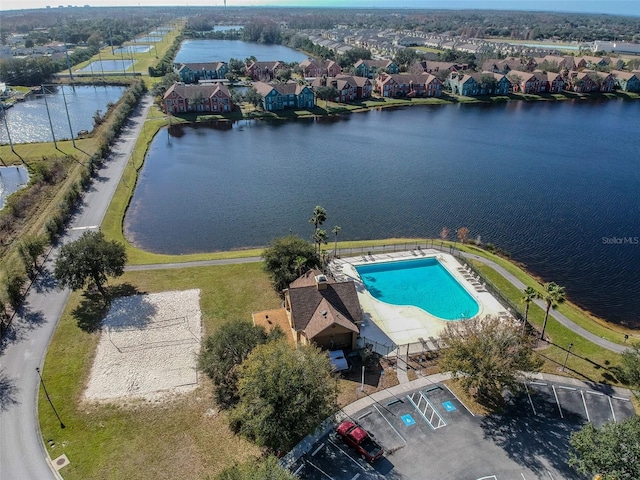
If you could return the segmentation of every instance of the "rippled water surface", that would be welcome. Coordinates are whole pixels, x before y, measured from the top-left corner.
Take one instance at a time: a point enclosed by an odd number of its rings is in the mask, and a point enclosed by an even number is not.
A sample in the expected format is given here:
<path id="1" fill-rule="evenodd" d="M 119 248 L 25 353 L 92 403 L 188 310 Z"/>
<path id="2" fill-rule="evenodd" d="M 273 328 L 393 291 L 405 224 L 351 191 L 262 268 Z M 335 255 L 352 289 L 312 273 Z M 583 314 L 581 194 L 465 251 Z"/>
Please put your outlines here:
<path id="1" fill-rule="evenodd" d="M 269 61 L 300 62 L 307 59 L 308 56 L 298 51 L 288 47 L 280 45 L 272 45 L 253 43 L 236 40 L 186 40 L 183 43 L 174 60 L 177 63 L 189 63 L 222 61 L 227 62 L 232 58 L 243 60 L 254 55 L 258 61 Z"/>
<path id="2" fill-rule="evenodd" d="M 7 197 L 20 189 L 25 187 L 28 183 L 29 177 L 27 169 L 23 167 L 12 166 L 10 167 L 0 167 L 0 209 L 4 207 Z"/>
<path id="3" fill-rule="evenodd" d="M 160 253 L 185 253 L 265 245 L 275 237 L 292 232 L 310 239 L 312 225 L 307 222 L 315 205 L 323 205 L 328 211 L 327 231 L 340 224 L 342 240 L 424 236 L 437 237 L 442 227 L 469 227 L 472 236 L 500 246 L 542 278 L 566 286 L 569 296 L 577 303 L 610 320 L 640 327 L 640 245 L 636 242 L 640 234 L 640 103 L 612 100 L 599 102 L 517 103 L 490 106 L 456 105 L 376 111 L 337 118 L 275 123 L 244 121 L 207 127 L 174 126 L 171 135 L 164 129 L 153 142 L 126 220 L 126 233 L 137 245 Z"/>
<path id="4" fill-rule="evenodd" d="M 56 140 L 71 139 L 71 132 L 65 108 L 65 97 L 74 137 L 81 130 L 93 130 L 93 117 L 97 110 L 101 110 L 104 115 L 109 102 L 116 103 L 124 91 L 124 87 L 109 86 L 103 87 L 76 86 L 72 88 L 67 86 L 62 94 L 62 88 L 46 87 L 47 94 L 46 99 L 40 94 L 28 96 L 24 102 L 19 102 L 6 111 L 6 129 L 3 121 L 0 127 L 0 143 L 8 144 L 7 127 L 13 143 L 41 142 L 48 142 L 53 140 L 51 129 L 52 124 Z M 51 118 L 51 124 L 47 114 L 47 104 Z"/>

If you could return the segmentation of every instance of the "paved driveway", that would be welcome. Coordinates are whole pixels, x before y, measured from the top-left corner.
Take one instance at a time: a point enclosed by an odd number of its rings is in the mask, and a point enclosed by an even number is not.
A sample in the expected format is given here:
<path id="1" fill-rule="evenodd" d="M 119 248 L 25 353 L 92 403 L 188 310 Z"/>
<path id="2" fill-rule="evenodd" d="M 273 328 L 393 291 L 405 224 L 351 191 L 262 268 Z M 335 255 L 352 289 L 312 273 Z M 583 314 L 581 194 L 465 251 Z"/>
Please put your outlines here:
<path id="1" fill-rule="evenodd" d="M 588 420 L 599 426 L 608 421 L 621 421 L 633 415 L 634 411 L 628 397 L 583 386 L 539 380 L 527 381 L 524 394 L 513 399 L 504 414 L 482 417 L 474 416 L 443 383 L 424 385 L 417 389 L 379 399 L 349 416 L 372 433 L 385 450 L 385 456 L 372 466 L 361 459 L 331 432 L 323 436 L 289 468 L 302 479 L 337 480 L 374 479 L 529 480 L 576 480 L 584 478 L 571 470 L 567 463 L 568 437 Z"/>

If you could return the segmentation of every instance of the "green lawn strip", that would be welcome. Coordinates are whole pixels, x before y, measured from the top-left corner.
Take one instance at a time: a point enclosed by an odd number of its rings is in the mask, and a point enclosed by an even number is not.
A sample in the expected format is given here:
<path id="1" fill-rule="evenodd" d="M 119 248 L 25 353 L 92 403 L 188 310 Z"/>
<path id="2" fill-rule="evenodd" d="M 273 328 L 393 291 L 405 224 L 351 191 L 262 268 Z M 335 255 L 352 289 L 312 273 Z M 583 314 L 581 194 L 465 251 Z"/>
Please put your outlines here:
<path id="1" fill-rule="evenodd" d="M 610 341 L 621 344 L 625 343 L 624 335 L 627 334 L 633 339 L 634 337 L 640 339 L 640 334 L 636 331 L 631 330 L 617 325 L 612 325 L 601 319 L 581 309 L 570 302 L 565 302 L 556 309 L 575 323 L 601 337 Z M 493 261 L 515 276 L 526 285 L 532 287 L 541 292 L 542 291 L 541 280 L 534 278 L 513 262 L 474 246 L 464 245 L 457 244 L 457 247 L 466 252 L 480 255 Z"/>
<path id="2" fill-rule="evenodd" d="M 211 385 L 205 377 L 201 387 L 194 392 L 164 404 L 130 402 L 128 407 L 88 404 L 80 400 L 89 375 L 100 333 L 86 333 L 80 329 L 71 313 L 83 299 L 77 292 L 72 295 L 48 350 L 43 371 L 44 380 L 52 401 L 66 427 L 62 430 L 42 390 L 39 399 L 39 416 L 43 438 L 52 459 L 65 452 L 72 463 L 63 470 L 65 480 L 84 479 L 206 478 L 233 464 L 259 455 L 259 449 L 229 431 L 225 412 L 209 415 L 215 406 L 211 393 Z M 251 312 L 278 307 L 281 301 L 273 291 L 260 263 L 149 272 L 126 272 L 117 283 L 133 285 L 140 292 L 154 292 L 200 288 L 203 327 L 207 335 L 227 321 L 251 321 Z M 55 443 L 53 448 L 48 443 L 49 439 Z"/>
<path id="3" fill-rule="evenodd" d="M 564 361 L 569 344 L 573 343 L 569 364 L 572 370 L 566 370 L 565 374 L 571 374 L 579 378 L 593 381 L 617 384 L 619 383 L 613 374 L 607 369 L 620 363 L 620 355 L 603 348 L 583 338 L 559 323 L 550 316 L 547 323 L 546 332 L 553 344 L 546 348 L 540 350 L 540 354 L 545 358 L 545 366 L 544 371 L 557 374 Z M 520 306 L 521 291 L 514 286 L 500 274 L 492 268 L 474 260 L 473 265 L 510 300 Z M 531 304 L 528 317 L 530 323 L 541 329 L 545 313 L 543 309 L 534 304 Z"/>

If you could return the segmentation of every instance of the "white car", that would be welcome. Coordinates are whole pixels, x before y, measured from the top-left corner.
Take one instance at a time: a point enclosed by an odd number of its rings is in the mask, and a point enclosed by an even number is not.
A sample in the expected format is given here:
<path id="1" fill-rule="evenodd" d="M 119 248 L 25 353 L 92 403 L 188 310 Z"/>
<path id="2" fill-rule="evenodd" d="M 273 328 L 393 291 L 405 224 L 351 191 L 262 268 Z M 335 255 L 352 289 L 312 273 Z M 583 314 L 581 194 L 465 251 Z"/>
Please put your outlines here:
<path id="1" fill-rule="evenodd" d="M 334 371 L 343 371 L 349 369 L 349 365 L 345 356 L 343 350 L 329 351 L 329 358 L 334 367 Z"/>

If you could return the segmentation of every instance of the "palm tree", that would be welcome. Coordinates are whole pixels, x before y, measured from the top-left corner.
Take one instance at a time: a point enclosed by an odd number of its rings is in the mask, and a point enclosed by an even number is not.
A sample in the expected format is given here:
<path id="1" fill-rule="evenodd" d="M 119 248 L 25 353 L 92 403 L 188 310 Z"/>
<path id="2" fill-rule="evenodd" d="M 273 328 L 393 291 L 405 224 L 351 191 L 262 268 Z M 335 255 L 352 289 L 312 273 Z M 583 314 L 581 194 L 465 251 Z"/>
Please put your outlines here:
<path id="1" fill-rule="evenodd" d="M 526 287 L 523 292 L 524 294 L 521 300 L 525 305 L 525 314 L 523 322 L 523 335 L 525 332 L 528 319 L 528 313 L 530 304 L 534 299 L 539 298 L 539 294 L 534 288 L 530 287 Z"/>
<path id="2" fill-rule="evenodd" d="M 334 257 L 337 256 L 337 243 L 338 233 L 339 233 L 341 229 L 342 228 L 337 225 L 333 227 L 332 232 L 334 233 L 335 237 L 334 253 Z"/>
<path id="3" fill-rule="evenodd" d="M 326 210 L 320 206 L 316 206 L 313 212 L 313 216 L 308 221 L 314 225 L 314 236 L 317 231 L 319 227 L 323 224 L 327 217 Z"/>
<path id="4" fill-rule="evenodd" d="M 327 243 L 327 234 L 326 230 L 321 229 L 317 229 L 314 234 L 313 237 L 314 242 L 317 244 L 318 248 L 318 254 L 322 253 L 321 252 L 321 245 Z"/>
<path id="5" fill-rule="evenodd" d="M 299 277 L 303 275 L 303 269 L 307 261 L 306 257 L 301 256 L 297 256 L 294 261 L 295 263 L 295 269 Z"/>
<path id="6" fill-rule="evenodd" d="M 548 282 L 544 284 L 544 291 L 539 296 L 546 304 L 546 311 L 541 334 L 540 339 L 544 339 L 544 335 L 550 309 L 555 309 L 557 306 L 565 301 L 565 287 L 560 286 L 553 282 Z"/>

